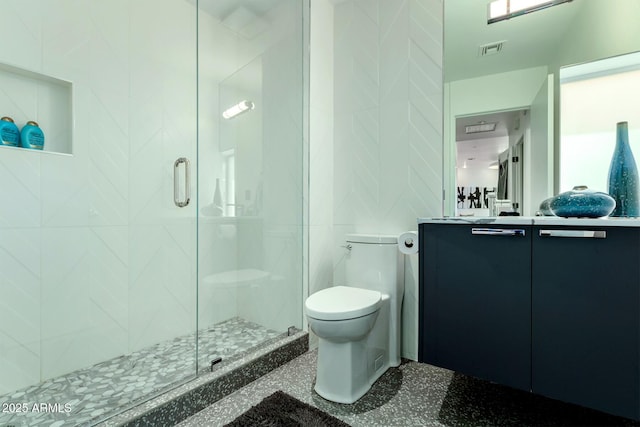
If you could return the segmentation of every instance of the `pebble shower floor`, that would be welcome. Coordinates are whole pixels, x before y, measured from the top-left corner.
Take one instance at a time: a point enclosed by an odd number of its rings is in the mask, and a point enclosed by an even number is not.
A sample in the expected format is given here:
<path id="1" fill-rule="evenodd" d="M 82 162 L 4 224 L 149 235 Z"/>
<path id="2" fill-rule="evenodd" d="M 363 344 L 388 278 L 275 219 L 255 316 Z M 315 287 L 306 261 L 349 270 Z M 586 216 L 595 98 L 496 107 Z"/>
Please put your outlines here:
<path id="1" fill-rule="evenodd" d="M 194 334 L 170 340 L 127 355 L 122 356 L 1 396 L 0 427 L 12 426 L 47 426 L 54 427 L 90 424 L 117 412 L 121 408 L 143 401 L 192 375 L 194 371 Z M 217 357 L 226 359 L 282 334 L 240 318 L 233 318 L 199 332 L 199 369 L 201 373 L 209 370 L 211 360 Z"/>

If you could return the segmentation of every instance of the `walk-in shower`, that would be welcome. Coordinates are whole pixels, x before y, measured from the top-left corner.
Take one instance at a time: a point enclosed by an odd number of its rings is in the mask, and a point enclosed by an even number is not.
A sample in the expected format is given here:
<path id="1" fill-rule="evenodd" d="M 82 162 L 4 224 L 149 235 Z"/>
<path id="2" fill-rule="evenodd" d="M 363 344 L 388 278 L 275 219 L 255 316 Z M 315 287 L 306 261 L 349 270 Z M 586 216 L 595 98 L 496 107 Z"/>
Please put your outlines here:
<path id="1" fill-rule="evenodd" d="M 224 361 L 285 333 L 290 326 L 302 327 L 304 149 L 303 145 L 304 83 L 303 1 L 299 0 L 55 0 L 34 3 L 21 0 L 5 0 L 2 4 L 2 40 L 8 41 L 0 51 L 0 116 L 10 116 L 20 128 L 30 119 L 38 122 L 45 135 L 44 151 L 0 146 L 0 277 L 0 425 L 72 425 L 96 422 L 210 370 L 211 362 Z M 222 113 L 235 106 L 242 111 L 236 115 Z"/>

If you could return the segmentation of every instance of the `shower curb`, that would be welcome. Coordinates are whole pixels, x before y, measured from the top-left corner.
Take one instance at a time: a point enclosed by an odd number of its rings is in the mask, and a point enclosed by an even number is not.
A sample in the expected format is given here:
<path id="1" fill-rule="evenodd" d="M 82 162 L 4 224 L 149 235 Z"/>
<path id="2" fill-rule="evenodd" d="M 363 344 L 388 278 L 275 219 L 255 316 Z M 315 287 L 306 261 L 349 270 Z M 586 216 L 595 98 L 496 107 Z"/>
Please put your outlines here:
<path id="1" fill-rule="evenodd" d="M 301 331 L 293 335 L 259 349 L 246 358 L 238 360 L 209 374 L 203 375 L 172 390 L 150 401 L 124 412 L 96 425 L 100 427 L 122 426 L 129 427 L 167 425 L 175 425 L 219 400 L 308 351 L 309 347 L 309 336 L 307 332 Z"/>

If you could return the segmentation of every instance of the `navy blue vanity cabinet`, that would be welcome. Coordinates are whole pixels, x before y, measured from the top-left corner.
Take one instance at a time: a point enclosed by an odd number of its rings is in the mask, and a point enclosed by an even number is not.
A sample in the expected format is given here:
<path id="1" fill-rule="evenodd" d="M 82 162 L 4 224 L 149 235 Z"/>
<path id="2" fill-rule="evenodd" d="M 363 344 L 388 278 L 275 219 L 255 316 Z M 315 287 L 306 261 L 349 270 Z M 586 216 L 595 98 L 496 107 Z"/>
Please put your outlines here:
<path id="1" fill-rule="evenodd" d="M 529 391 L 531 381 L 531 225 L 520 226 L 422 223 L 420 227 L 419 252 L 420 259 L 419 336 L 419 361 Z"/>
<path id="2" fill-rule="evenodd" d="M 536 225 L 533 230 L 532 255 L 532 391 L 562 401 L 570 402 L 629 418 L 640 419 L 640 394 L 639 390 L 640 370 L 639 340 L 640 334 L 640 227 L 559 227 Z"/>

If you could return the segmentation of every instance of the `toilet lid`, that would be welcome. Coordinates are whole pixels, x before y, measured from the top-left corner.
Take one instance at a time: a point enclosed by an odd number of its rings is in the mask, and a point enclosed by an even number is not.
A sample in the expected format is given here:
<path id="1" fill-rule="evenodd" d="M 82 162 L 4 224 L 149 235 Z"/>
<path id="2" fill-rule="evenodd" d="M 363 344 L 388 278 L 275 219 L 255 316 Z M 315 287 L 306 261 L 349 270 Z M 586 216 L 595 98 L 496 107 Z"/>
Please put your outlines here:
<path id="1" fill-rule="evenodd" d="M 351 287 L 341 286 L 335 286 L 316 292 L 305 301 L 306 313 L 309 317 L 321 320 L 345 320 L 364 316 L 372 313 L 379 309 L 381 302 L 381 293 L 377 291 Z"/>

